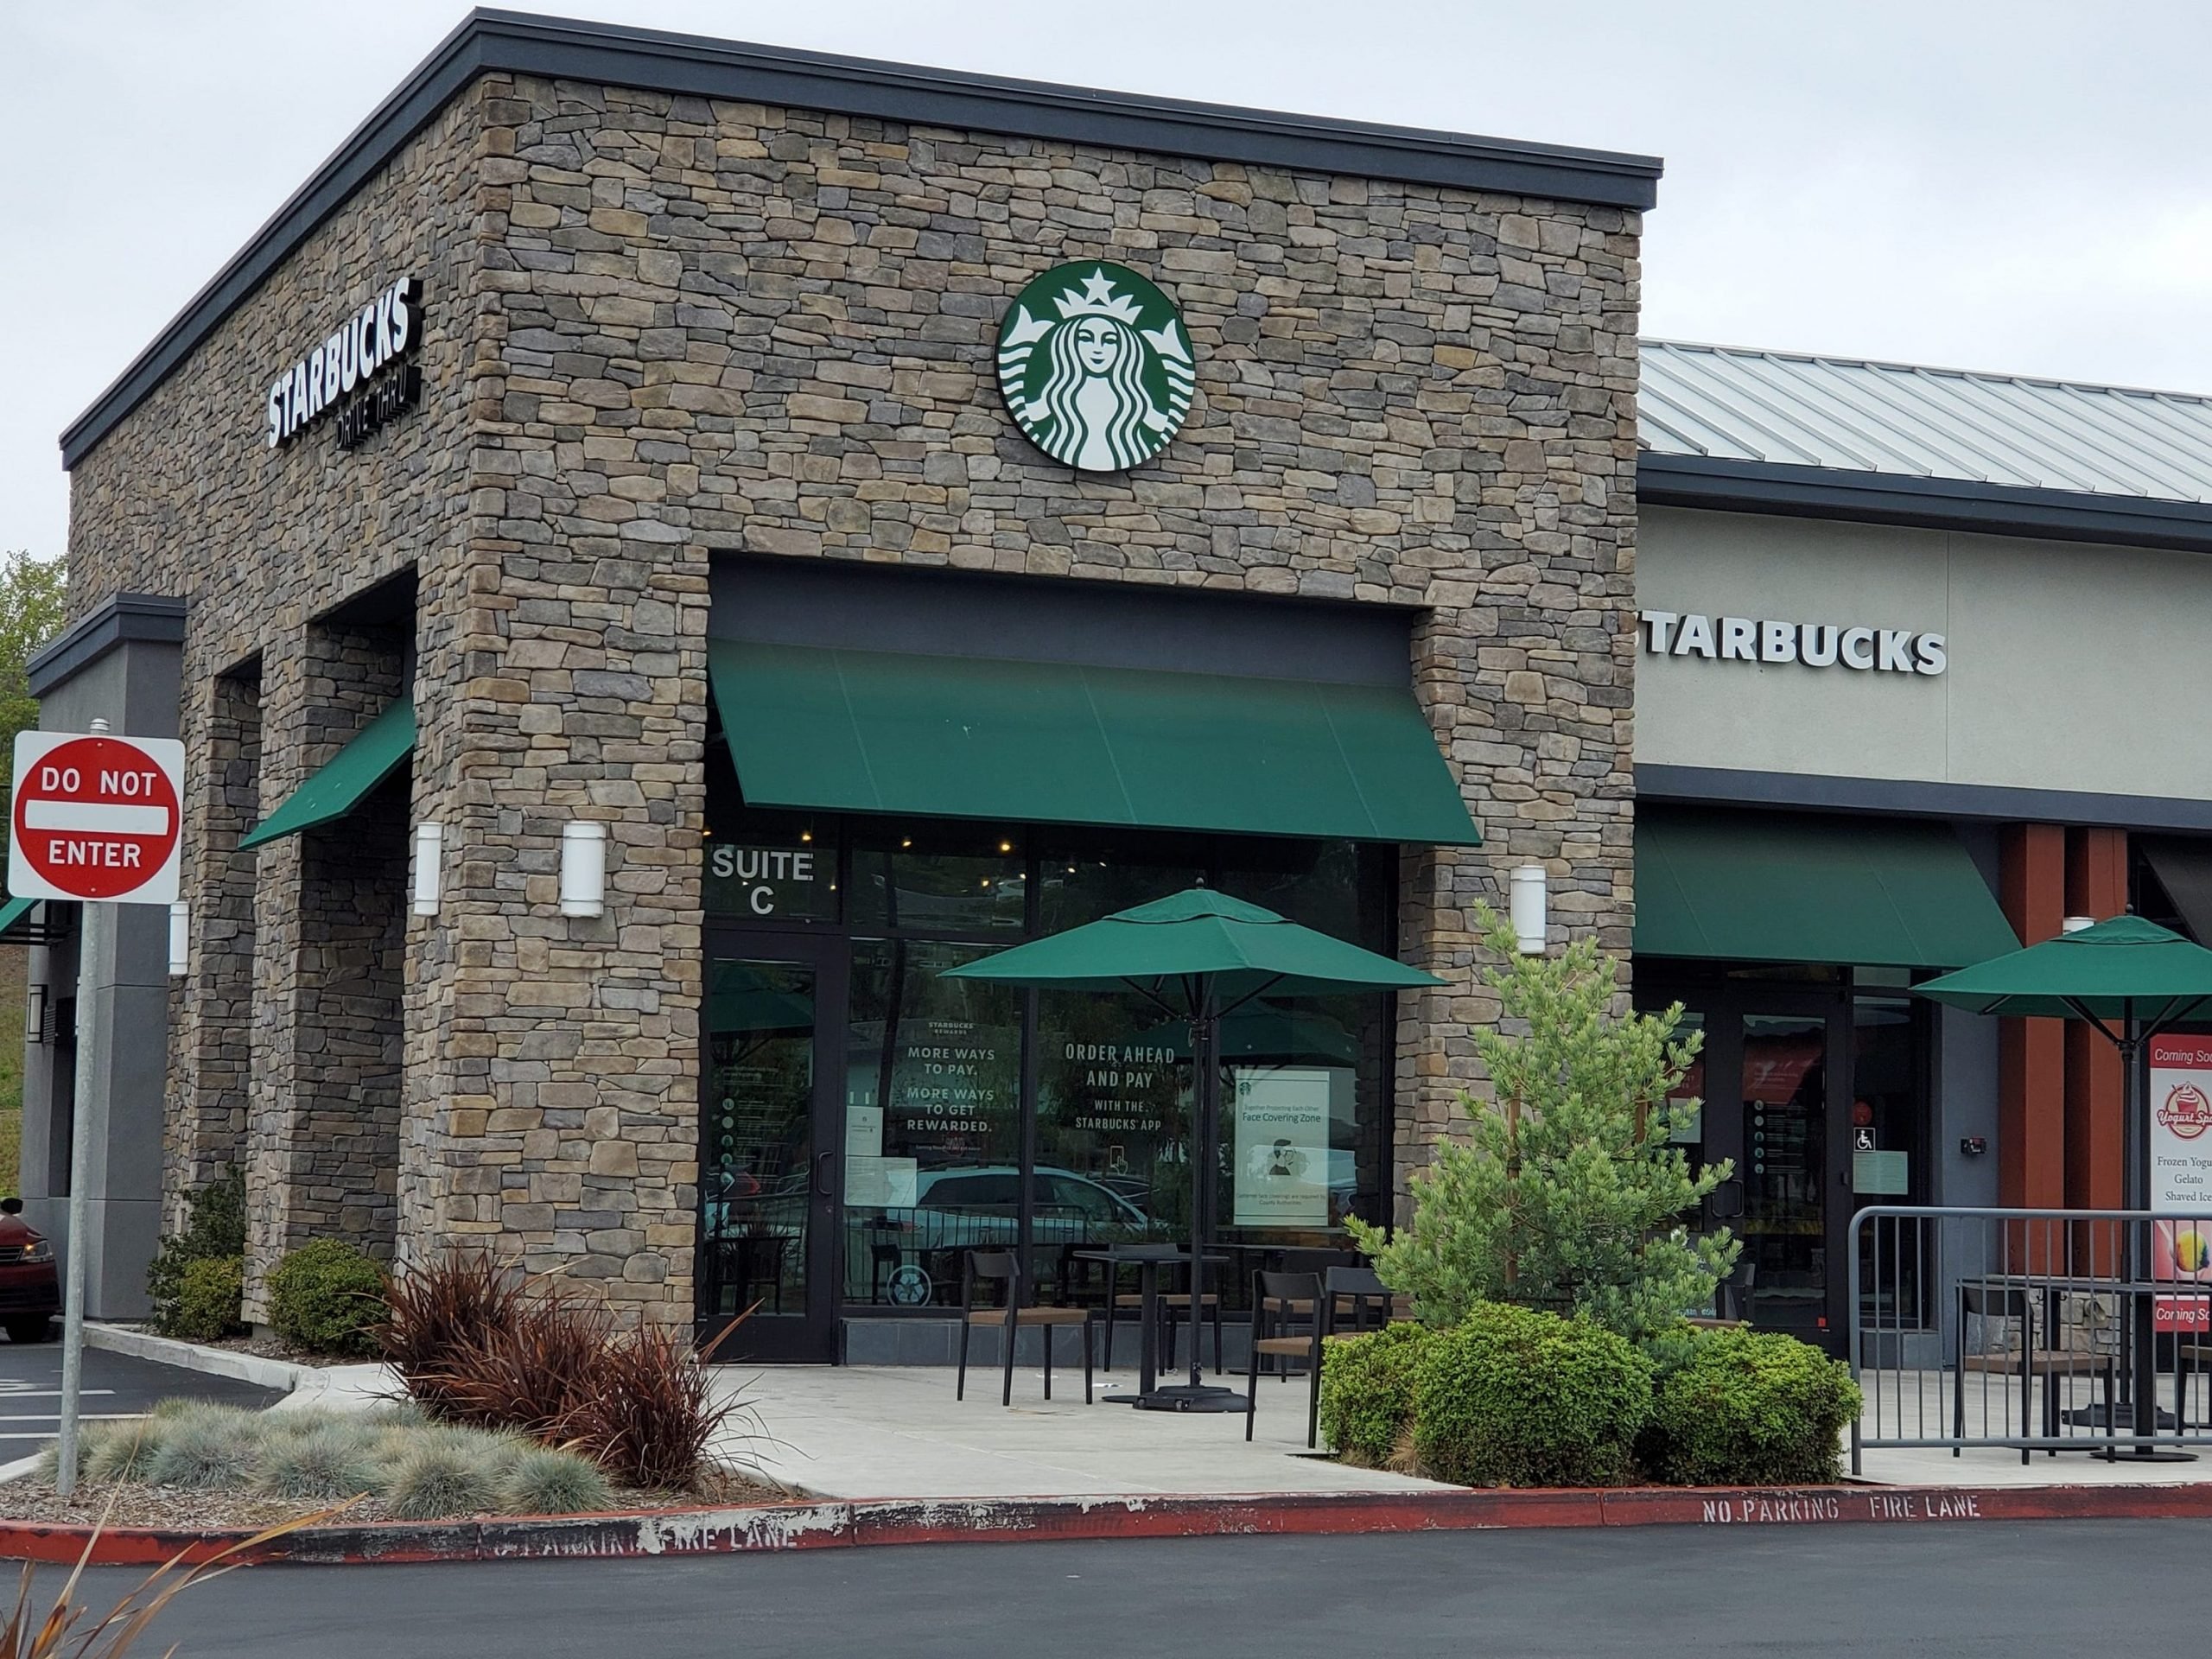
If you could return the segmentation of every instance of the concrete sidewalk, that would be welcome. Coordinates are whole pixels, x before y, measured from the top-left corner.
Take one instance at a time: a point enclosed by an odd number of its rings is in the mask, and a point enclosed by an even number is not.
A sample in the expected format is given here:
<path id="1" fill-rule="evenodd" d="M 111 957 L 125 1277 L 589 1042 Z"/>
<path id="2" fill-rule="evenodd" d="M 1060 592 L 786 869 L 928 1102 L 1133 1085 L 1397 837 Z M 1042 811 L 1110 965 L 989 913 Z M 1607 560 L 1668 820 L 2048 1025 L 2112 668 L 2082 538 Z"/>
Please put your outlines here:
<path id="1" fill-rule="evenodd" d="M 955 1401 L 955 1374 L 950 1368 L 728 1367 L 717 1372 L 718 1387 L 752 1407 L 716 1443 L 717 1452 L 811 1493 L 828 1497 L 934 1497 L 1282 1495 L 1452 1491 L 1436 1483 L 1346 1465 L 1306 1453 L 1306 1389 L 1302 1379 L 1262 1379 L 1255 1440 L 1245 1442 L 1243 1414 L 1192 1414 L 1138 1411 L 1124 1402 L 1135 1389 L 1134 1372 L 1101 1373 L 1096 1404 L 1084 1405 L 1079 1369 L 1056 1371 L 1052 1402 L 1042 1399 L 1040 1370 L 1017 1370 L 1013 1406 L 1000 1405 L 1001 1375 L 995 1368 L 971 1368 L 966 1400 Z"/>
<path id="2" fill-rule="evenodd" d="M 717 1389 L 752 1407 L 716 1444 L 716 1452 L 806 1491 L 830 1498 L 1309 1495 L 1457 1491 L 1437 1483 L 1346 1465 L 1309 1453 L 1305 1445 L 1306 1390 L 1301 1379 L 1262 1379 L 1255 1440 L 1245 1442 L 1242 1414 L 1194 1415 L 1135 1411 L 1124 1402 L 1135 1386 L 1132 1372 L 1101 1373 L 1096 1405 L 1084 1405 L 1079 1370 L 1056 1371 L 1054 1400 L 1045 1402 L 1038 1369 L 1018 1370 L 1012 1408 L 999 1405 L 1000 1373 L 994 1368 L 971 1368 L 967 1400 L 957 1402 L 950 1368 L 730 1367 L 717 1370 Z M 2190 1462 L 2109 1461 L 2084 1451 L 2036 1455 L 2024 1466 L 2016 1450 L 1878 1449 L 1866 1452 L 1860 1480 L 1871 1485 L 1967 1488 L 2188 1484 L 2212 1481 L 2212 1450 Z M 1948 1421 L 1931 1392 L 1926 1422 Z M 1889 1399 L 1884 1427 L 1898 1433 L 1895 1399 Z"/>

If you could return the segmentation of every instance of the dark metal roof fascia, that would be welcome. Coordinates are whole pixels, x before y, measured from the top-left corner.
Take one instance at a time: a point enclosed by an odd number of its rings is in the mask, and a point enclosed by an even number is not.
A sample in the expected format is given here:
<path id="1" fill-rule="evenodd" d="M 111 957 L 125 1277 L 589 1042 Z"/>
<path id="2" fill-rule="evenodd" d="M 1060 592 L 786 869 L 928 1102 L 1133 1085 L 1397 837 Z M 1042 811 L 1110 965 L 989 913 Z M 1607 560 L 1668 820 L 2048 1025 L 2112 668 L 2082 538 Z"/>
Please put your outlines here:
<path id="1" fill-rule="evenodd" d="M 2202 833 L 2212 831 L 2212 801 L 2009 786 L 1779 772 L 1643 762 L 1634 767 L 1637 798 L 1643 801 L 1718 803 L 1754 807 L 1975 820 L 2117 826 L 2139 831 L 2157 830 Z"/>
<path id="2" fill-rule="evenodd" d="M 28 690 L 34 697 L 41 697 L 115 646 L 128 642 L 181 643 L 185 636 L 186 601 L 174 597 L 119 594 L 31 656 L 26 665 Z"/>
<path id="3" fill-rule="evenodd" d="M 1439 185 L 1643 210 L 1656 205 L 1659 158 L 1223 106 L 730 42 L 704 37 L 480 9 L 469 13 L 60 437 L 65 467 L 73 467 L 283 260 L 463 88 L 484 73 L 514 73 L 969 130 L 1318 172 Z"/>
<path id="4" fill-rule="evenodd" d="M 1717 509 L 2198 551 L 2212 551 L 2212 505 L 1982 483 L 1968 480 L 1707 457 L 1646 453 L 1638 455 L 1637 494 L 1642 504 Z"/>

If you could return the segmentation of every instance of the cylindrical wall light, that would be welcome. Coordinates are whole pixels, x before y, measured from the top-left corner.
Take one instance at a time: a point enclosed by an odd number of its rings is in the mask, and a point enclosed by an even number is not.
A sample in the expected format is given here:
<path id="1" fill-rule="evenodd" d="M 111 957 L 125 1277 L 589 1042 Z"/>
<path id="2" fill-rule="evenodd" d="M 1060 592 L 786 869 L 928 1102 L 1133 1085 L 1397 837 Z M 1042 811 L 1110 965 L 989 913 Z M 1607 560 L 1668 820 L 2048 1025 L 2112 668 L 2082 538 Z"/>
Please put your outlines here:
<path id="1" fill-rule="evenodd" d="M 2062 931 L 2066 935 L 2085 931 L 2095 925 L 2095 918 L 2085 916 L 2068 916 L 2062 920 Z"/>
<path id="2" fill-rule="evenodd" d="M 416 916 L 433 916 L 438 912 L 441 895 L 442 866 L 442 825 L 432 821 L 417 824 L 414 834 L 411 909 Z"/>
<path id="3" fill-rule="evenodd" d="M 1548 943 L 1548 906 L 1547 873 L 1544 867 L 1532 864 L 1514 868 L 1509 877 L 1509 914 L 1520 952 L 1525 955 L 1543 955 Z"/>
<path id="4" fill-rule="evenodd" d="M 168 972 L 172 976 L 183 976 L 188 972 L 189 926 L 188 922 L 188 905 L 183 901 L 174 901 L 168 906 Z"/>
<path id="5" fill-rule="evenodd" d="M 603 913 L 607 868 L 607 830 L 603 823 L 572 822 L 563 827 L 560 868 L 560 909 L 564 916 L 595 918 Z"/>

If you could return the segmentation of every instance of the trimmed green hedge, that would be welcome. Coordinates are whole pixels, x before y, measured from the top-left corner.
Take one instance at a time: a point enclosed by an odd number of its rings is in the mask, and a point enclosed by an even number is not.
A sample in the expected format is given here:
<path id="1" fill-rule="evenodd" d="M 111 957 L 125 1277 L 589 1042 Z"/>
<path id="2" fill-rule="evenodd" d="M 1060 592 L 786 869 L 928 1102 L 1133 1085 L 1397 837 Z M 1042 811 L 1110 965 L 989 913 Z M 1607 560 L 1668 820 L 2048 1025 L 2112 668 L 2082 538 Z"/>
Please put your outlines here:
<path id="1" fill-rule="evenodd" d="M 382 1268 L 351 1244 L 328 1238 L 315 1240 L 287 1254 L 268 1278 L 270 1324 L 279 1336 L 314 1352 L 366 1357 L 378 1351 L 372 1330 L 385 1317 L 385 1273 Z"/>
<path id="2" fill-rule="evenodd" d="M 1371 1467 L 1389 1465 L 1414 1417 L 1415 1368 L 1433 1334 L 1424 1326 L 1408 1323 L 1389 1325 L 1370 1333 L 1329 1338 L 1324 1344 L 1319 1413 L 1321 1435 L 1344 1461 Z"/>
<path id="3" fill-rule="evenodd" d="M 1414 1441 L 1424 1473 L 1441 1480 L 1480 1486 L 1587 1486 L 1623 1484 L 1635 1475 L 1634 1446 L 1651 1410 L 1653 1369 L 1650 1361 L 1622 1337 L 1586 1321 L 1504 1305 L 1476 1304 L 1462 1324 L 1425 1342 L 1414 1373 Z"/>
<path id="4" fill-rule="evenodd" d="M 1846 1364 L 1786 1334 L 1729 1330 L 1700 1333 L 1687 1362 L 1661 1382 L 1643 1452 L 1653 1473 L 1667 1482 L 1693 1485 L 1831 1484 L 1841 1480 L 1840 1436 L 1859 1413 L 1862 1396 Z"/>
<path id="5" fill-rule="evenodd" d="M 146 1274 L 153 1326 L 158 1334 L 188 1340 L 203 1340 L 227 1333 L 237 1322 L 238 1308 L 235 1296 L 223 1330 L 207 1333 L 207 1300 L 212 1284 L 203 1274 L 200 1305 L 188 1314 L 182 1306 L 186 1275 L 193 1263 L 204 1261 L 242 1261 L 247 1230 L 243 1178 L 234 1170 L 186 1195 L 186 1224 L 180 1233 L 163 1236 Z"/>
<path id="6" fill-rule="evenodd" d="M 243 1281 L 242 1256 L 201 1257 L 184 1263 L 178 1274 L 168 1318 L 162 1323 L 162 1333 L 188 1341 L 214 1341 L 239 1332 Z"/>

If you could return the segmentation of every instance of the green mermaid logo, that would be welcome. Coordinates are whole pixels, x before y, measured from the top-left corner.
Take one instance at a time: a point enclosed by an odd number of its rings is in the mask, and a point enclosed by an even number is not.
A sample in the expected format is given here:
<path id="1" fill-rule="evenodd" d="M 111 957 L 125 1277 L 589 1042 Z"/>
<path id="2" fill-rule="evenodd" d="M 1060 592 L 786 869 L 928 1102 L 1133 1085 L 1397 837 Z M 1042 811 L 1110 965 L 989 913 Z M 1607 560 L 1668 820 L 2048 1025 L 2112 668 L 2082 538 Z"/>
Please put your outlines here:
<path id="1" fill-rule="evenodd" d="M 1088 261 L 1056 267 L 1032 281 L 1017 297 L 1002 322 L 998 347 L 999 381 L 1007 408 L 1027 436 L 1049 456 L 1080 470 L 1103 472 L 1131 468 L 1158 453 L 1180 428 L 1194 388 L 1194 367 L 1187 335 L 1177 308 L 1159 289 L 1138 273 L 1110 262 Z"/>

